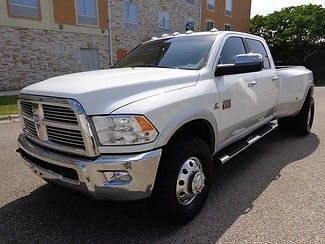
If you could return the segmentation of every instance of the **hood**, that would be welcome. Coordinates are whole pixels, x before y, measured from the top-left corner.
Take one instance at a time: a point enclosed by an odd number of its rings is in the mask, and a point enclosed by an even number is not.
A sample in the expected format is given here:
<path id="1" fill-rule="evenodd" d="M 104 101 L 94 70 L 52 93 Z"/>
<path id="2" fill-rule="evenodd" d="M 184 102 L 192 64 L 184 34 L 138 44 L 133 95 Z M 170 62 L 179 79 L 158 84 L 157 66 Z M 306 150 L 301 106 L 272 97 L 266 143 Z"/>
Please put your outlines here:
<path id="1" fill-rule="evenodd" d="M 108 114 L 120 107 L 145 98 L 157 95 L 162 93 L 195 85 L 199 76 L 199 72 L 195 70 L 187 70 L 160 68 L 153 68 L 126 68 L 103 70 L 78 73 L 54 77 L 38 83 L 29 86 L 23 89 L 20 93 L 27 94 L 48 96 L 74 99 L 81 103 L 87 114 L 91 115 L 100 114 Z"/>

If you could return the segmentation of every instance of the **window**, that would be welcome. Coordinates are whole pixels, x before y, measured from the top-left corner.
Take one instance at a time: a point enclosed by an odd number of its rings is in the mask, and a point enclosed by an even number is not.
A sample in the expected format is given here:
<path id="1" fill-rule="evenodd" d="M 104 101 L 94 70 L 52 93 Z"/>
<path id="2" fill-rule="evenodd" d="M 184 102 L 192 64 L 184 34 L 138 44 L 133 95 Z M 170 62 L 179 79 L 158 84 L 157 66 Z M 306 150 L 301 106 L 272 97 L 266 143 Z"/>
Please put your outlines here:
<path id="1" fill-rule="evenodd" d="M 138 16 L 139 14 L 138 5 L 134 3 L 132 3 L 125 1 L 124 4 L 124 11 L 123 9 L 124 14 L 124 18 L 125 26 L 128 28 L 134 29 L 138 27 Z"/>
<path id="2" fill-rule="evenodd" d="M 39 19 L 41 18 L 40 13 L 40 9 L 39 0 L 8 0 L 8 4 L 9 16 L 16 17 L 25 17 L 35 19 Z"/>
<path id="3" fill-rule="evenodd" d="M 214 28 L 214 22 L 210 20 L 207 20 L 206 23 L 206 30 L 209 31 Z"/>
<path id="4" fill-rule="evenodd" d="M 226 0 L 225 13 L 226 16 L 232 16 L 232 0 Z"/>
<path id="5" fill-rule="evenodd" d="M 230 31 L 231 30 L 231 26 L 229 24 L 225 24 L 224 29 L 226 31 Z"/>
<path id="6" fill-rule="evenodd" d="M 170 29 L 170 24 L 169 13 L 166 11 L 159 11 L 158 21 L 159 23 L 159 27 L 160 29 L 164 29 L 166 30 Z"/>
<path id="7" fill-rule="evenodd" d="M 186 31 L 190 30 L 194 31 L 194 21 L 192 17 L 188 17 L 186 21 L 185 31 L 186 29 Z"/>
<path id="8" fill-rule="evenodd" d="M 84 71 L 95 70 L 99 69 L 99 53 L 98 49 L 82 48 L 80 49 L 81 63 L 81 69 Z"/>
<path id="9" fill-rule="evenodd" d="M 77 6 L 77 23 L 83 25 L 91 25 L 96 26 L 98 25 L 97 16 L 97 0 L 76 0 Z"/>
<path id="10" fill-rule="evenodd" d="M 215 41 L 215 35 L 208 35 L 206 36 L 192 36 L 173 38 L 160 39 L 143 44 L 134 49 L 118 62 L 113 68 L 134 67 L 157 67 L 166 68 L 183 69 L 198 70 L 205 66 L 212 46 Z"/>
<path id="11" fill-rule="evenodd" d="M 270 68 L 270 62 L 265 48 L 262 42 L 261 42 L 257 40 L 250 39 L 246 39 L 247 44 L 250 52 L 253 53 L 258 53 L 262 55 L 263 57 L 264 68 L 266 69 Z"/>
<path id="12" fill-rule="evenodd" d="M 207 0 L 207 9 L 211 11 L 215 11 L 215 0 Z"/>
<path id="13" fill-rule="evenodd" d="M 195 3 L 195 0 L 186 0 L 186 3 L 193 4 Z"/>
<path id="14" fill-rule="evenodd" d="M 243 54 L 247 53 L 246 52 L 244 44 L 241 37 L 231 37 L 227 39 L 224 45 L 221 53 L 220 58 L 218 63 L 221 64 L 234 64 L 235 59 L 236 55 Z"/>

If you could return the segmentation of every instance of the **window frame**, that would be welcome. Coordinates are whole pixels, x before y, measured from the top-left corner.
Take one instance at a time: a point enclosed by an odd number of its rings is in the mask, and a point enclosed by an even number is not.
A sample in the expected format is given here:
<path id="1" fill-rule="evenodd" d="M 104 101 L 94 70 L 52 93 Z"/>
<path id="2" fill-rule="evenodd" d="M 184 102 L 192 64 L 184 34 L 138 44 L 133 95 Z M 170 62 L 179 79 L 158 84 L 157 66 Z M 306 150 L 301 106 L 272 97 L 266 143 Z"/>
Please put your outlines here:
<path id="1" fill-rule="evenodd" d="M 207 11 L 214 12 L 216 11 L 216 0 L 213 0 L 214 2 L 213 8 L 214 6 L 213 10 L 208 8 L 210 7 L 208 6 L 213 6 L 208 4 L 210 3 L 207 3 L 210 1 L 208 0 L 206 2 L 206 7 Z"/>
<path id="2" fill-rule="evenodd" d="M 137 3 L 127 1 L 123 1 L 123 13 L 122 11 L 123 17 L 123 21 L 124 23 L 138 26 L 139 24 L 139 7 Z M 126 4 L 132 4 L 137 6 L 137 21 L 135 22 L 131 22 L 126 20 L 125 15 L 125 8 Z"/>
<path id="3" fill-rule="evenodd" d="M 158 13 L 158 28 L 162 30 L 170 30 L 170 15 L 169 11 L 163 10 L 159 10 Z M 160 14 L 167 14 L 168 18 L 168 26 L 166 27 L 160 26 Z"/>
<path id="4" fill-rule="evenodd" d="M 215 66 L 215 71 L 217 69 L 218 65 L 232 65 L 230 64 L 219 64 L 219 61 L 221 57 L 222 52 L 228 39 L 233 38 L 240 38 L 242 41 L 244 47 L 245 53 L 246 54 L 248 54 L 248 50 L 247 45 L 245 39 L 246 38 L 238 35 L 227 35 L 229 36 L 225 36 L 225 37 L 220 46 L 222 47 L 219 50 L 218 54 L 216 56 L 215 63 L 214 68 Z"/>
<path id="5" fill-rule="evenodd" d="M 83 71 L 89 71 L 100 70 L 100 57 L 99 48 L 85 48 L 81 47 L 80 49 L 79 47 L 80 57 L 80 70 Z M 83 65 L 82 58 L 82 50 L 89 50 L 96 51 L 97 58 L 98 64 L 98 68 L 96 69 L 85 69 L 81 66 Z"/>
<path id="6" fill-rule="evenodd" d="M 225 23 L 224 26 L 224 31 L 231 31 L 231 25 L 227 23 Z M 229 30 L 226 30 L 226 26 L 229 27 Z"/>
<path id="7" fill-rule="evenodd" d="M 205 25 L 206 29 L 205 27 L 206 31 L 210 31 L 211 29 L 215 28 L 215 25 L 214 20 L 208 19 L 206 19 L 206 27 Z M 207 25 L 209 22 L 212 23 L 213 26 L 212 27 L 210 30 L 207 30 Z"/>
<path id="8" fill-rule="evenodd" d="M 74 2 L 75 6 L 75 17 L 76 25 L 79 26 L 93 27 L 97 27 L 98 29 L 99 25 L 99 11 L 98 0 L 95 0 L 96 6 L 96 25 L 88 24 L 79 23 L 78 20 L 78 8 L 77 1 L 79 0 L 75 0 Z M 94 16 L 89 16 L 92 17 Z M 85 0 L 87 1 L 89 0 Z M 83 16 L 85 16 L 84 14 Z"/>
<path id="9" fill-rule="evenodd" d="M 10 8 L 10 4 L 11 6 L 10 0 L 6 0 L 7 9 L 8 17 L 23 19 L 37 20 L 40 21 L 42 20 L 41 9 L 41 2 L 40 0 L 36 0 L 38 4 L 38 17 L 24 16 L 15 15 L 11 13 Z"/>
<path id="10" fill-rule="evenodd" d="M 233 0 L 225 0 L 225 16 L 230 17 L 232 17 L 233 7 Z M 229 12 L 227 9 L 227 1 L 231 1 L 231 9 Z M 227 13 L 230 12 L 230 14 Z"/>
<path id="11" fill-rule="evenodd" d="M 250 40 L 258 42 L 261 44 L 266 54 L 265 57 L 261 54 L 264 57 L 262 58 L 267 58 L 268 62 L 268 64 L 269 64 L 267 68 L 265 68 L 265 65 L 263 61 L 263 69 L 271 69 L 271 62 L 266 48 L 263 42 L 257 39 L 252 38 L 248 37 L 245 37 L 244 40 L 247 51 L 248 52 L 252 52 L 250 48 L 247 40 Z"/>

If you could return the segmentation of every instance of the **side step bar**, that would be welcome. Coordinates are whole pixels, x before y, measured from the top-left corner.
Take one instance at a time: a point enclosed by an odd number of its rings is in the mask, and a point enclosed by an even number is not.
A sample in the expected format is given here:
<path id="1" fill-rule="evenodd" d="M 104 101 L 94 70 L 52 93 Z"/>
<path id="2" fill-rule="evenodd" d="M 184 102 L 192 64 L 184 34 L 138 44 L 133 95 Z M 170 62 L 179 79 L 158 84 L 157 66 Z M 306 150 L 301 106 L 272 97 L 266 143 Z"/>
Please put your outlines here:
<path id="1" fill-rule="evenodd" d="M 236 143 L 224 149 L 219 153 L 218 154 L 216 158 L 222 165 L 238 154 L 256 142 L 272 131 L 278 127 L 278 123 L 270 123 L 253 132 L 252 134 Z"/>

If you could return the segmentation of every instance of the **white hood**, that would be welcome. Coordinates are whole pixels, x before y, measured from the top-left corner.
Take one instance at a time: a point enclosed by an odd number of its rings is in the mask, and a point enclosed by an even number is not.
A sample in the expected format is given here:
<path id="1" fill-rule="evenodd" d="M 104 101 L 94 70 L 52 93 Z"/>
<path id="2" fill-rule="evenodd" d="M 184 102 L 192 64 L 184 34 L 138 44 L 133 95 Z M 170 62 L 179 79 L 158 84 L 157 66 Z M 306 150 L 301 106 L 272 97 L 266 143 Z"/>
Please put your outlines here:
<path id="1" fill-rule="evenodd" d="M 149 97 L 162 93 L 177 89 L 195 85 L 198 79 L 199 72 L 194 70 L 166 69 L 164 68 L 123 68 L 119 69 L 114 69 L 94 71 L 78 73 L 55 77 L 29 86 L 23 89 L 20 93 L 74 99 L 81 103 L 87 114 L 91 115 L 100 114 L 108 114 L 124 105 Z"/>

